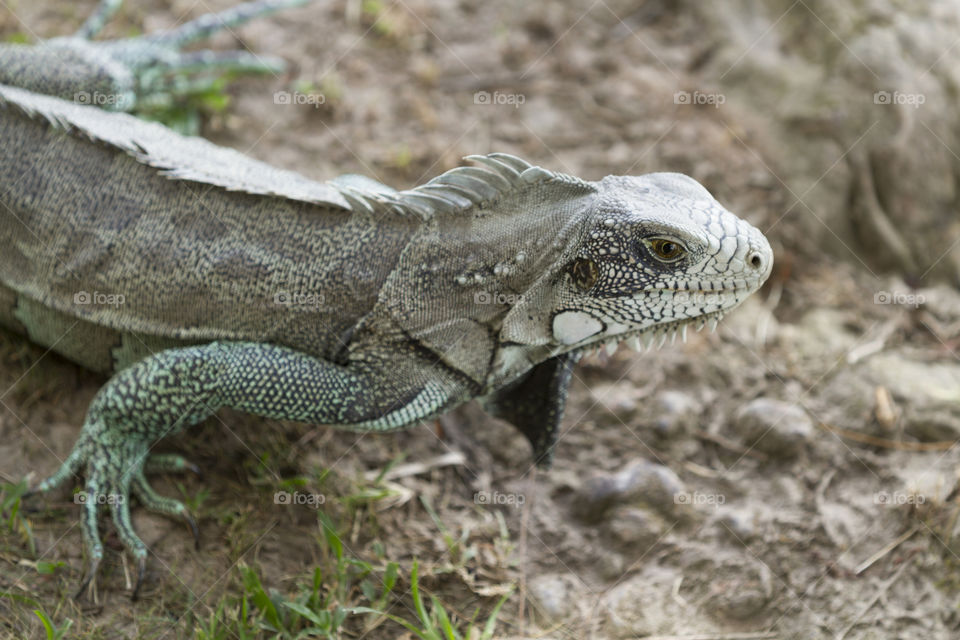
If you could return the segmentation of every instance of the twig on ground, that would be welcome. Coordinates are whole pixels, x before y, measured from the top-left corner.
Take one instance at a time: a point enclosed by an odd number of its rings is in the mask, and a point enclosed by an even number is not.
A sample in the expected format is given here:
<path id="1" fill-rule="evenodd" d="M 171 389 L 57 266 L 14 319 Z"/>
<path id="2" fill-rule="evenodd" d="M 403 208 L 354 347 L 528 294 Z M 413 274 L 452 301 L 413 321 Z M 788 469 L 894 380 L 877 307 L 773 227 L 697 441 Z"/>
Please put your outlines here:
<path id="1" fill-rule="evenodd" d="M 875 563 L 911 537 L 920 529 L 920 525 L 916 525 L 896 539 L 886 545 L 855 568 L 855 574 L 859 575 Z"/>

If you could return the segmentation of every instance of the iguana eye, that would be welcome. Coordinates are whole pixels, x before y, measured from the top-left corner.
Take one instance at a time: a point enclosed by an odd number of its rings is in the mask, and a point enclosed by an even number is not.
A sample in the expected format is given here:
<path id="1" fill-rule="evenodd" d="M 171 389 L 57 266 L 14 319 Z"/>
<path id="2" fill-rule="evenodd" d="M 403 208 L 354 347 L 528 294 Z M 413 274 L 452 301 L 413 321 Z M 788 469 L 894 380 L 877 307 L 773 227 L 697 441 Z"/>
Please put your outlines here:
<path id="1" fill-rule="evenodd" d="M 588 290 L 594 286 L 599 278 L 599 273 L 596 263 L 590 259 L 581 257 L 574 260 L 570 267 L 570 274 L 574 284 L 577 288 L 583 291 Z"/>
<path id="2" fill-rule="evenodd" d="M 647 241 L 653 252 L 655 257 L 666 262 L 673 262 L 683 257 L 686 253 L 686 249 L 679 243 L 673 240 L 666 238 L 650 238 Z"/>

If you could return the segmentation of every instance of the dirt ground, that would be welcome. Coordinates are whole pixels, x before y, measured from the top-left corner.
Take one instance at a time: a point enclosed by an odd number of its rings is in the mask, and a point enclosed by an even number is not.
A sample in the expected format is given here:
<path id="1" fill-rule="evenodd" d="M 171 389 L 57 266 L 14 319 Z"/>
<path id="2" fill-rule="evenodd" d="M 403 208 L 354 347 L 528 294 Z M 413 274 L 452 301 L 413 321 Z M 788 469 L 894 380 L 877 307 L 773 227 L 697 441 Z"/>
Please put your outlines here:
<path id="1" fill-rule="evenodd" d="M 0 590 L 36 598 L 57 619 L 72 618 L 77 637 L 191 637 L 191 616 L 209 616 L 221 598 L 242 588 L 239 566 L 255 566 L 272 589 L 292 590 L 322 558 L 316 509 L 275 503 L 283 479 L 307 477 L 330 498 L 322 509 L 344 526 L 347 554 L 367 562 L 398 561 L 405 576 L 419 559 L 424 586 L 462 619 L 479 607 L 483 617 L 511 586 L 515 589 L 500 614 L 496 637 L 566 638 L 845 639 L 960 637 L 960 543 L 955 539 L 960 428 L 960 292 L 947 280 L 905 279 L 877 268 L 868 248 L 850 244 L 838 227 L 845 200 L 817 196 L 815 208 L 802 207 L 764 132 L 747 112 L 699 87 L 705 54 L 691 4 L 610 0 L 526 3 L 517 1 L 336 0 L 281 13 L 214 38 L 214 48 L 242 46 L 290 61 L 286 75 L 236 80 L 228 109 L 205 120 L 203 136 L 321 181 L 342 173 L 362 173 L 404 189 L 457 165 L 463 155 L 502 151 L 580 178 L 677 170 L 700 180 L 724 205 L 765 231 L 777 261 L 770 282 L 717 328 L 650 352 L 591 356 L 577 368 L 553 470 L 533 473 L 523 437 L 471 405 L 407 432 L 374 437 L 227 413 L 163 444 L 164 451 L 184 452 L 204 469 L 203 478 L 164 478 L 157 486 L 166 495 L 199 496 L 200 551 L 182 524 L 137 511 L 134 524 L 151 549 L 147 589 L 140 603 L 128 601 L 120 545 L 107 525 L 108 555 L 96 605 L 69 599 L 84 567 L 78 513 L 70 496 L 51 497 L 29 514 L 37 551 L 31 554 L 21 532 L 4 529 L 0 542 Z M 13 483 L 51 473 L 76 439 L 86 406 L 103 380 L 10 334 L 0 336 L 0 480 Z M 53 37 L 75 30 L 95 3 L 9 0 L 0 10 L 0 36 Z M 231 1 L 130 2 L 106 31 L 109 38 L 167 28 Z M 31 607 L 0 599 L 0 637 L 45 637 Z M 347 624 L 350 637 L 393 638 L 407 633 L 389 621 L 371 630 Z M 808 161 L 815 176 L 843 169 L 844 148 Z M 757 16 L 751 32 L 763 36 L 778 16 Z M 36 561 L 65 563 L 50 575 L 37 572 Z M 397 615 L 411 616 L 408 594 L 394 604 Z M 277 91 L 300 97 L 276 104 Z"/>

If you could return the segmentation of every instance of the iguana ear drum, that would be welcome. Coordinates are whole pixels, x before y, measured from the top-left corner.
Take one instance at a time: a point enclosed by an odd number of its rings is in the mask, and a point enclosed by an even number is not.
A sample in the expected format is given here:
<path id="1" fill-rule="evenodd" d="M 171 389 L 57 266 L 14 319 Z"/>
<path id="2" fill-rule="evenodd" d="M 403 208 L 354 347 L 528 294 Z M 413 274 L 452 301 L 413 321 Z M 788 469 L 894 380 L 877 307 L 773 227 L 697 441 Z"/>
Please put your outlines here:
<path id="1" fill-rule="evenodd" d="M 598 267 L 594 261 L 587 258 L 580 258 L 575 259 L 570 268 L 570 274 L 574 284 L 577 287 L 582 291 L 588 290 L 595 285 L 599 277 Z"/>

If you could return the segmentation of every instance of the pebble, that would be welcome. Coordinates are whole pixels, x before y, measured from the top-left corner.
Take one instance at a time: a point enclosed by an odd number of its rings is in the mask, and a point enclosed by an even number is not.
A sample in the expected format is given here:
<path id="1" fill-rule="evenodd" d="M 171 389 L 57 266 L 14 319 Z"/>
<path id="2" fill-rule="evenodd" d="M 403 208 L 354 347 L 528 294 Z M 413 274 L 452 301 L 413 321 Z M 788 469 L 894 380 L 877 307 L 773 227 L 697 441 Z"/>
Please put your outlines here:
<path id="1" fill-rule="evenodd" d="M 813 437 L 815 433 L 813 421 L 801 407 L 795 404 L 773 399 L 757 398 L 741 408 L 736 417 L 734 428 L 745 444 L 771 456 L 786 458 L 796 456 Z"/>
<path id="2" fill-rule="evenodd" d="M 576 604 L 577 590 L 573 584 L 570 576 L 563 574 L 542 574 L 534 577 L 529 581 L 527 587 L 529 595 L 539 613 L 547 618 L 549 624 L 565 619 L 578 612 L 578 608 Z"/>
<path id="3" fill-rule="evenodd" d="M 644 604 L 650 600 L 650 586 L 644 581 L 633 578 L 625 581 L 612 589 L 605 600 L 603 609 L 605 613 L 606 623 L 609 630 L 615 637 L 624 638 L 647 635 L 654 631 L 645 613 Z"/>
<path id="4" fill-rule="evenodd" d="M 614 506 L 641 501 L 667 514 L 673 514 L 678 508 L 677 495 L 686 493 L 686 487 L 680 478 L 668 467 L 644 460 L 630 462 L 620 472 L 597 474 L 585 481 L 577 491 L 573 505 L 573 510 L 576 516 L 587 523 L 595 523 L 603 520 Z"/>
<path id="5" fill-rule="evenodd" d="M 876 355 L 866 360 L 858 371 L 867 380 L 888 390 L 894 401 L 903 411 L 902 426 L 905 433 L 922 441 L 944 441 L 960 439 L 960 418 L 955 410 L 960 397 L 960 365 L 956 361 L 922 362 L 911 358 L 909 353 L 891 351 Z"/>
<path id="6" fill-rule="evenodd" d="M 650 511 L 630 506 L 617 507 L 610 513 L 606 530 L 617 543 L 630 547 L 631 553 L 639 555 L 647 552 L 661 537 L 665 530 L 664 522 Z"/>
<path id="7" fill-rule="evenodd" d="M 653 426 L 658 435 L 668 438 L 677 438 L 685 436 L 695 427 L 699 418 L 701 409 L 700 403 L 691 395 L 682 391 L 666 390 L 656 395 Z"/>

